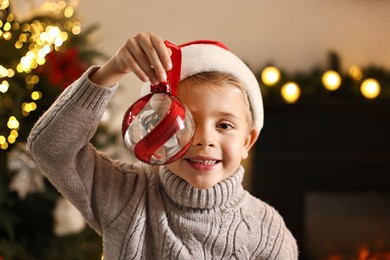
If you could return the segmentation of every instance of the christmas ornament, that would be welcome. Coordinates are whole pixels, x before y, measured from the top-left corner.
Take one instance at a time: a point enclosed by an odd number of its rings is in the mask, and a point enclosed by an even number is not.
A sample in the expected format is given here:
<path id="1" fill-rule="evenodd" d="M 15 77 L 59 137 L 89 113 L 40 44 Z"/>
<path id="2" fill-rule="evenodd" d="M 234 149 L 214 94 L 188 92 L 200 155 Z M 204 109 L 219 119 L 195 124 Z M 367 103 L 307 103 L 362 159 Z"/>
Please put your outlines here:
<path id="1" fill-rule="evenodd" d="M 81 214 L 76 207 L 72 204 L 66 199 L 61 197 L 56 201 L 56 205 L 53 214 L 55 222 L 54 224 L 53 231 L 57 236 L 64 236 L 72 234 L 76 234 L 82 231 L 86 226 L 86 224 Z"/>
<path id="2" fill-rule="evenodd" d="M 33 158 L 31 154 L 26 148 L 26 143 L 18 143 L 14 149 L 8 154 L 8 163 L 7 165 L 9 170 L 15 173 L 9 185 L 9 190 L 17 192 L 18 196 L 22 201 L 29 193 L 40 192 L 45 191 L 45 185 L 43 180 L 43 176 L 38 166 Z"/>
<path id="3" fill-rule="evenodd" d="M 181 63 L 181 52 L 180 48 L 167 41 L 165 43 L 172 51 L 172 60 L 173 66 L 172 70 L 168 72 L 167 81 L 154 85 L 149 86 L 151 93 L 143 97 L 134 103 L 127 111 L 124 116 L 122 126 L 122 132 L 125 144 L 138 159 L 146 163 L 158 165 L 171 163 L 182 156 L 188 149 L 191 144 L 192 138 L 194 131 L 194 124 L 191 115 L 184 105 L 176 96 L 180 79 Z"/>

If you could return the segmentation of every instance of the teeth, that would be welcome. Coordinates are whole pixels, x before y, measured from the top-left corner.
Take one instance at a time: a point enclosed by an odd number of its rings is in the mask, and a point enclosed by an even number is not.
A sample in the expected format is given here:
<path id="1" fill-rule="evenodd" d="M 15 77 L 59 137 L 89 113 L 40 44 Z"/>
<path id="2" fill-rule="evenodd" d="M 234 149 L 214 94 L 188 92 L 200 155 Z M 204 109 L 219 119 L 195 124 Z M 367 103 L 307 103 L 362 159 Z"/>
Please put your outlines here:
<path id="1" fill-rule="evenodd" d="M 204 160 L 190 159 L 191 162 L 196 163 L 208 165 L 211 165 L 216 163 L 216 160 Z"/>

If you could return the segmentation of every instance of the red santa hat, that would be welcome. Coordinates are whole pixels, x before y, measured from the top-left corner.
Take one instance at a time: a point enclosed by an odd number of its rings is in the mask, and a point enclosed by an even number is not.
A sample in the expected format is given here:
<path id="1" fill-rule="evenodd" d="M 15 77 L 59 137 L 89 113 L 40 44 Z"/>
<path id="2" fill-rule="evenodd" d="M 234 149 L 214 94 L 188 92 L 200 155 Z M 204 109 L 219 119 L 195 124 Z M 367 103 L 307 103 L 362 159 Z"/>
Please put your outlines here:
<path id="1" fill-rule="evenodd" d="M 186 78 L 199 73 L 216 71 L 228 73 L 238 79 L 243 85 L 247 93 L 254 123 L 256 128 L 260 131 L 263 126 L 263 103 L 259 85 L 257 80 L 253 73 L 244 62 L 229 50 L 222 43 L 213 41 L 202 40 L 200 41 L 193 41 L 179 46 L 182 54 L 181 65 L 180 81 Z M 149 93 L 150 87 L 150 83 L 143 86 L 142 94 L 146 94 Z"/>

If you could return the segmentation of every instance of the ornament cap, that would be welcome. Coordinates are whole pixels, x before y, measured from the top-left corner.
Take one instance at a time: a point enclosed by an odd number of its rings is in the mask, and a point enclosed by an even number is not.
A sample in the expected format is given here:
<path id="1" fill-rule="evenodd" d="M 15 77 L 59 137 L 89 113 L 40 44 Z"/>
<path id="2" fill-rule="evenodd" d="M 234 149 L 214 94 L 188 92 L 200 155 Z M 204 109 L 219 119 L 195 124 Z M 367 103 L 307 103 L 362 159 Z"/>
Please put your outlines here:
<path id="1" fill-rule="evenodd" d="M 150 88 L 150 92 L 153 93 L 167 93 L 171 94 L 172 92 L 172 90 L 170 82 L 168 80 L 166 81 L 157 83 L 159 84 L 151 85 Z"/>

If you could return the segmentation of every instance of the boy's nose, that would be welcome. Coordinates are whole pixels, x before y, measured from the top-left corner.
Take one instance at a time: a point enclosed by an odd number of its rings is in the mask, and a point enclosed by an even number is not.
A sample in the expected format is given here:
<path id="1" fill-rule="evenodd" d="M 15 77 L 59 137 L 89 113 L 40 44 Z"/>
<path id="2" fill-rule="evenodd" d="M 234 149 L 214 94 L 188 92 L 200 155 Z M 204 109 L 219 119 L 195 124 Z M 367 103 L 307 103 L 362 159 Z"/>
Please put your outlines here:
<path id="1" fill-rule="evenodd" d="M 212 131 L 206 127 L 195 127 L 195 130 L 193 140 L 193 145 L 200 146 L 208 146 L 213 147 L 215 146 L 215 142 Z"/>

